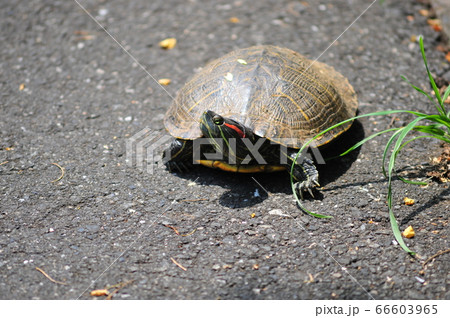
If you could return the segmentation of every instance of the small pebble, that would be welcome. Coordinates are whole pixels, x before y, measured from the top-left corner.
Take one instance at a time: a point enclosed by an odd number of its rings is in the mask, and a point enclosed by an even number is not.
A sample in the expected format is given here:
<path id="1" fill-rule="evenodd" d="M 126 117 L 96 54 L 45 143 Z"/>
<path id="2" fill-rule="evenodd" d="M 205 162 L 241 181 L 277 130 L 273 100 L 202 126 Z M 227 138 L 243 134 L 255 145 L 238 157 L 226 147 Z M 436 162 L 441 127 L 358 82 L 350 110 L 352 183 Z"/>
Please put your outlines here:
<path id="1" fill-rule="evenodd" d="M 108 13 L 108 9 L 103 8 L 99 10 L 98 13 L 100 16 L 106 16 Z"/>
<path id="2" fill-rule="evenodd" d="M 290 215 L 283 213 L 284 212 L 280 209 L 275 209 L 268 212 L 271 215 L 275 215 L 289 217 Z"/>
<path id="3" fill-rule="evenodd" d="M 420 283 L 423 284 L 425 281 L 426 280 L 420 277 L 416 276 L 415 275 L 415 279 Z"/>

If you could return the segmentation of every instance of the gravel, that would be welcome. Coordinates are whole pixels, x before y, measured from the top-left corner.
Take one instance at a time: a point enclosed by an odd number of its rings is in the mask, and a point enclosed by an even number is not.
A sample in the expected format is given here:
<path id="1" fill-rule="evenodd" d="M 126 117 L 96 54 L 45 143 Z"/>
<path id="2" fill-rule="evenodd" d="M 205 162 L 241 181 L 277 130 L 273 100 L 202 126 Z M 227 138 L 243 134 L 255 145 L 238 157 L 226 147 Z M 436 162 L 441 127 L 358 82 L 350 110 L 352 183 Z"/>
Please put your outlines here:
<path id="1" fill-rule="evenodd" d="M 402 229 L 412 224 L 417 235 L 405 242 L 421 256 L 414 260 L 393 243 L 386 205 L 386 181 L 380 170 L 382 149 L 389 136 L 381 136 L 353 154 L 319 167 L 322 189 L 315 199 L 306 198 L 307 209 L 334 216 L 327 221 L 302 214 L 293 200 L 287 174 L 254 175 L 261 187 L 249 176 L 199 168 L 184 174 L 171 174 L 159 165 L 148 171 L 127 160 L 127 141 L 147 127 L 153 139 L 164 145 L 168 143 L 162 119 L 178 88 L 207 62 L 237 48 L 266 43 L 287 47 L 334 66 L 352 82 L 359 98 L 361 114 L 388 109 L 412 109 L 431 113 L 434 107 L 399 78 L 403 74 L 416 85 L 430 92 L 417 41 L 412 43 L 411 37 L 423 34 L 432 73 L 441 76 L 450 70 L 442 52 L 436 50 L 438 35 L 418 12 L 424 5 L 414 1 L 385 1 L 383 5 L 375 4 L 341 36 L 342 32 L 371 4 L 367 1 L 293 1 L 289 0 L 191 1 L 159 0 L 79 1 L 133 57 L 128 56 L 74 1 L 3 1 L 0 10 L 1 69 L 0 83 L 0 299 L 92 299 L 88 291 L 133 280 L 113 298 L 126 299 L 450 299 L 447 289 L 449 254 L 440 255 L 422 268 L 422 261 L 448 247 L 449 186 L 431 181 L 427 188 L 394 181 L 395 211 Z M 413 169 L 415 176 L 423 179 L 431 158 L 439 155 L 438 142 L 419 139 L 400 155 L 398 169 Z M 363 118 L 329 150 L 332 154 L 362 137 L 389 127 L 392 117 Z M 169 37 L 178 38 L 176 48 L 162 50 L 157 43 Z M 171 78 L 171 84 L 162 88 L 151 78 Z M 39 267 L 54 279 L 70 285 L 55 284 L 34 268 Z M 417 201 L 412 207 L 403 205 L 405 195 Z M 407 116 L 399 115 L 401 122 L 411 119 Z"/>

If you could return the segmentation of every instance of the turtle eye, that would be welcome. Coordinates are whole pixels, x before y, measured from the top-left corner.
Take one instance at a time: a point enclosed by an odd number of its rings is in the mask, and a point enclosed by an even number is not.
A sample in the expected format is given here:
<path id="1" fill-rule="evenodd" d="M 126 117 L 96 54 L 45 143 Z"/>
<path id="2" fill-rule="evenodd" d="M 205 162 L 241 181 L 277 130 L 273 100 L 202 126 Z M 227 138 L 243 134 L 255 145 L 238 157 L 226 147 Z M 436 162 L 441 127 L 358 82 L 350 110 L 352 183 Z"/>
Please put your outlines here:
<path id="1" fill-rule="evenodd" d="M 212 119 L 215 125 L 222 125 L 224 121 L 222 117 L 218 115 L 215 115 Z"/>

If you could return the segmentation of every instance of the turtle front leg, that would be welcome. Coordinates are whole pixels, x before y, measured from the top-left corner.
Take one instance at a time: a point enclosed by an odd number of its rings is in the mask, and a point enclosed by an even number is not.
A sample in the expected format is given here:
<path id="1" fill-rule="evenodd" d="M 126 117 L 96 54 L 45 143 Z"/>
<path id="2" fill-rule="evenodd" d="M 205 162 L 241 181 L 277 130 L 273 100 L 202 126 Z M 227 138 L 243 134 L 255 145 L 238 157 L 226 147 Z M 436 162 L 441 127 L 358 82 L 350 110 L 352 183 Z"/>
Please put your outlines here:
<path id="1" fill-rule="evenodd" d="M 163 153 L 162 159 L 164 163 L 170 172 L 187 172 L 192 168 L 193 164 L 193 140 L 174 139 L 167 149 Z"/>
<path id="2" fill-rule="evenodd" d="M 318 181 L 319 174 L 312 160 L 303 156 L 299 156 L 294 166 L 293 175 L 294 179 L 298 181 L 294 185 L 295 189 L 303 200 L 303 192 L 307 191 L 314 197 L 313 193 L 313 189 L 320 185 Z M 294 150 L 292 150 L 288 153 L 289 161 L 287 166 L 288 172 L 290 172 L 292 163 L 295 159 L 298 153 Z"/>

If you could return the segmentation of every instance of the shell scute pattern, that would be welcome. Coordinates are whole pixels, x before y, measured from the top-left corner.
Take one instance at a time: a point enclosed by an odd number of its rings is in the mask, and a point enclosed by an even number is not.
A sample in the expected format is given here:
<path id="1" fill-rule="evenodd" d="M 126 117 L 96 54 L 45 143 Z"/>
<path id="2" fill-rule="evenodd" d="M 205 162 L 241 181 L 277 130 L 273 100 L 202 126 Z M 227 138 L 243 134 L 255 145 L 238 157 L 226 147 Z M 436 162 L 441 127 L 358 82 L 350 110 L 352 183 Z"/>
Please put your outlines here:
<path id="1" fill-rule="evenodd" d="M 326 64 L 314 62 L 291 50 L 272 46 L 256 46 L 234 51 L 210 63 L 190 80 L 179 92 L 174 102 L 168 111 L 165 120 L 166 127 L 173 136 L 184 139 L 193 139 L 201 137 L 198 121 L 205 110 L 211 110 L 221 115 L 238 121 L 249 127 L 258 135 L 294 148 L 299 148 L 303 142 L 325 129 L 356 114 L 357 104 L 356 94 L 345 77 Z M 326 143 L 350 127 L 350 122 L 322 136 L 317 146 Z M 285 139 L 291 139 L 287 143 Z"/>

